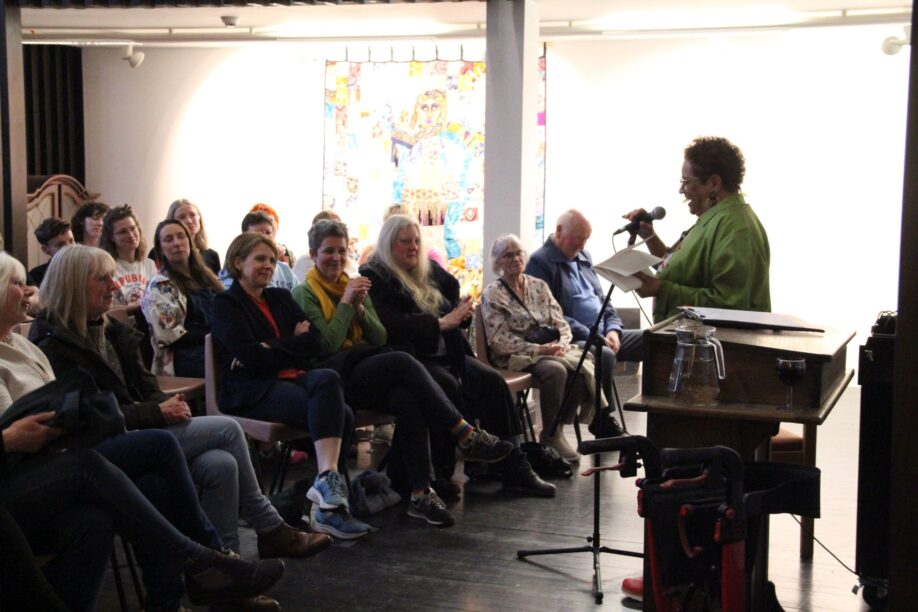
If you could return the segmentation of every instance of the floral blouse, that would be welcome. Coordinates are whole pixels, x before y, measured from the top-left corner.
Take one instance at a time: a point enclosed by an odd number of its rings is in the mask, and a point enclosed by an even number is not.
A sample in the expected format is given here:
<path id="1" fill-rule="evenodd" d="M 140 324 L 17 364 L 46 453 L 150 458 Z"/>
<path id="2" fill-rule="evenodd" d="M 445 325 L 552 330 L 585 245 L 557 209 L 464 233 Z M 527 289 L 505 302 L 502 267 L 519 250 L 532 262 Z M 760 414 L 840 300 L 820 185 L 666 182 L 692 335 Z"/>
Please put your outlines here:
<path id="1" fill-rule="evenodd" d="M 523 275 L 524 291 L 519 297 L 523 300 L 529 312 L 512 297 L 508 289 L 499 281 L 495 281 L 488 285 L 483 294 L 481 308 L 491 359 L 495 366 L 507 368 L 511 354 L 537 356 L 541 345 L 528 342 L 524 339 L 524 334 L 538 325 L 555 326 L 560 332 L 560 344 L 568 348 L 572 339 L 572 333 L 569 325 L 564 319 L 561 307 L 552 295 L 548 285 L 540 279 L 527 275 Z"/>
<path id="2" fill-rule="evenodd" d="M 184 326 L 187 309 L 187 298 L 172 282 L 168 275 L 158 274 L 150 281 L 141 303 L 142 310 L 151 330 L 151 339 L 154 350 L 152 370 L 155 375 L 174 375 L 173 354 L 171 346 L 187 332 Z"/>

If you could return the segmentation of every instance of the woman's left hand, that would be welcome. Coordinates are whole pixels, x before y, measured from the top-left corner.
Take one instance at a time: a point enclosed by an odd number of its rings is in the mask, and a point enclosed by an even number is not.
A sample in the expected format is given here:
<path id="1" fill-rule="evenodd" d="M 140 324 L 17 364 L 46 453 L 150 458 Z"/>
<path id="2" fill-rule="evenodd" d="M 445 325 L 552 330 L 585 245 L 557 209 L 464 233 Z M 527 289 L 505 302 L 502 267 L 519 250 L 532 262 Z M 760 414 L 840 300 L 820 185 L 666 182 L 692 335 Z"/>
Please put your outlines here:
<path id="1" fill-rule="evenodd" d="M 539 345 L 538 353 L 541 355 L 558 356 L 563 356 L 567 351 L 567 347 L 557 342 L 552 342 L 550 343 Z"/>
<path id="2" fill-rule="evenodd" d="M 308 320 L 303 320 L 295 326 L 294 333 L 294 337 L 309 332 L 310 328 L 310 324 Z"/>
<path id="3" fill-rule="evenodd" d="M 659 279 L 643 272 L 638 272 L 633 275 L 641 281 L 643 285 L 635 290 L 640 297 L 653 297 L 658 294 L 662 283 Z"/>

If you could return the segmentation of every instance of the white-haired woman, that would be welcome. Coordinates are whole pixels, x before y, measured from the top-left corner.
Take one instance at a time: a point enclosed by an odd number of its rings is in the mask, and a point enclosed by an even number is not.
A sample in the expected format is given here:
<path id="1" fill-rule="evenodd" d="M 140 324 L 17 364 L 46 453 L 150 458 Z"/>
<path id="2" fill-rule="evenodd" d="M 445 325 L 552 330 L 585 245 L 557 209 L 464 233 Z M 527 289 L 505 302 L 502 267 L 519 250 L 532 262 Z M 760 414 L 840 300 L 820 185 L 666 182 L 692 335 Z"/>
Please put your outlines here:
<path id="1" fill-rule="evenodd" d="M 238 518 L 241 513 L 258 533 L 259 549 L 262 556 L 305 556 L 325 548 L 330 542 L 326 536 L 305 533 L 287 526 L 259 489 L 242 430 L 236 421 L 227 417 L 193 417 L 182 395 L 168 396 L 162 392 L 155 378 L 138 360 L 139 335 L 132 329 L 104 316 L 111 307 L 118 285 L 114 278 L 115 262 L 108 253 L 93 247 L 77 245 L 60 251 L 52 261 L 40 291 L 44 309 L 33 323 L 29 336 L 46 354 L 57 376 L 80 366 L 91 373 L 100 389 L 114 392 L 124 416 L 128 429 L 166 428 L 176 437 L 187 459 L 192 476 L 200 492 L 201 504 L 225 544 L 233 550 L 239 551 Z"/>
<path id="2" fill-rule="evenodd" d="M 460 298 L 459 282 L 441 267 L 420 254 L 425 253 L 418 223 L 404 215 L 393 215 L 383 224 L 374 254 L 360 272 L 371 281 L 369 293 L 381 321 L 386 328 L 390 345 L 409 348 L 442 388 L 452 402 L 469 422 L 479 421 L 488 432 L 517 444 L 522 440 L 522 433 L 513 398 L 502 376 L 495 370 L 475 359 L 461 328 L 469 325 L 474 307 L 469 297 Z M 495 465 L 501 473 L 505 485 L 537 496 L 552 497 L 556 487 L 541 480 L 534 472 L 520 449 L 516 446 L 507 459 Z M 436 475 L 449 478 L 453 469 L 444 459 L 443 449 L 450 448 L 442 442 L 433 449 L 434 468 L 450 472 Z"/>
<path id="3" fill-rule="evenodd" d="M 542 442 L 554 448 L 565 460 L 578 461 L 580 456 L 565 440 L 562 423 L 552 438 L 548 433 L 560 410 L 568 377 L 579 360 L 581 349 L 571 346 L 572 332 L 546 282 L 523 273 L 527 255 L 518 236 L 506 233 L 496 239 L 491 250 L 491 266 L 500 278 L 486 287 L 482 297 L 482 313 L 492 361 L 499 367 L 530 372 L 539 382 L 542 423 Z M 593 394 L 595 387 L 591 368 L 592 362 L 587 360 L 573 387 L 566 424 L 572 422 L 575 406 L 580 406 L 581 421 L 589 423 L 593 413 Z"/>

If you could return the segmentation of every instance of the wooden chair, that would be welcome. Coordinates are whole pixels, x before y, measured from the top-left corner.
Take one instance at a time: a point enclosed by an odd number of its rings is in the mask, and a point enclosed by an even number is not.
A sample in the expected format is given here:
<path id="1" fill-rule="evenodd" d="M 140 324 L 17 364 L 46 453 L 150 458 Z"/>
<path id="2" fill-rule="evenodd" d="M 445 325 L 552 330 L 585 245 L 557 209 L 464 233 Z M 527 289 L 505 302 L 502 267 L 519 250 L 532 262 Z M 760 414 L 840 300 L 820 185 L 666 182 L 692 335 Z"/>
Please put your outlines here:
<path id="1" fill-rule="evenodd" d="M 480 303 L 475 309 L 474 315 L 475 337 L 475 350 L 477 358 L 485 364 L 495 369 L 501 374 L 511 391 L 515 395 L 521 424 L 524 435 L 528 432 L 530 441 L 537 441 L 528 405 L 528 396 L 531 389 L 537 386 L 535 377 L 529 373 L 497 368 L 490 362 L 487 338 L 481 311 Z M 543 423 L 543 427 L 550 425 Z"/>
<path id="2" fill-rule="evenodd" d="M 162 391 L 170 395 L 180 393 L 184 394 L 186 401 L 190 404 L 200 401 L 204 398 L 205 386 L 205 379 L 201 378 L 172 376 L 157 376 L 157 381 Z M 125 325 L 136 327 L 132 314 L 127 308 L 117 307 L 108 311 L 107 315 Z M 145 330 L 139 330 L 142 334 Z"/>
<path id="3" fill-rule="evenodd" d="M 816 463 L 816 438 L 817 426 L 805 424 L 802 435 L 788 429 L 781 427 L 776 435 L 770 439 L 770 460 L 779 462 L 792 463 L 814 467 Z M 800 559 L 812 559 L 814 547 L 814 537 L 815 519 L 811 517 L 800 517 L 801 524 L 800 543 Z"/>

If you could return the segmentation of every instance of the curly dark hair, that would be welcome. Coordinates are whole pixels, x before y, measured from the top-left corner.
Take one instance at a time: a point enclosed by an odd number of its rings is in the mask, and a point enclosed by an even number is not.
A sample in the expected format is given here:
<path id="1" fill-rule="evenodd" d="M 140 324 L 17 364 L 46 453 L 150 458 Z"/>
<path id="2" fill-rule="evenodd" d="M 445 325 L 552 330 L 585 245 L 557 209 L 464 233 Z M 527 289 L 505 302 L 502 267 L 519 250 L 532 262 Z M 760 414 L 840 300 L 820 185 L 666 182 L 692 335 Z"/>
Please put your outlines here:
<path id="1" fill-rule="evenodd" d="M 35 229 L 34 234 L 38 242 L 42 245 L 46 246 L 54 238 L 65 232 L 71 228 L 71 224 L 56 217 L 50 217 L 43 220 L 39 226 Z"/>
<path id="2" fill-rule="evenodd" d="M 106 214 L 109 209 L 108 205 L 100 202 L 87 202 L 79 207 L 72 216 L 70 221 L 72 232 L 77 243 L 83 243 L 85 237 L 84 233 L 85 229 L 84 220 L 100 214 Z"/>
<path id="3" fill-rule="evenodd" d="M 721 137 L 698 137 L 684 149 L 684 158 L 691 164 L 694 175 L 701 180 L 706 180 L 714 175 L 720 176 L 725 189 L 731 193 L 738 192 L 742 183 L 745 172 L 745 162 L 743 154 L 738 147 L 725 138 Z"/>

